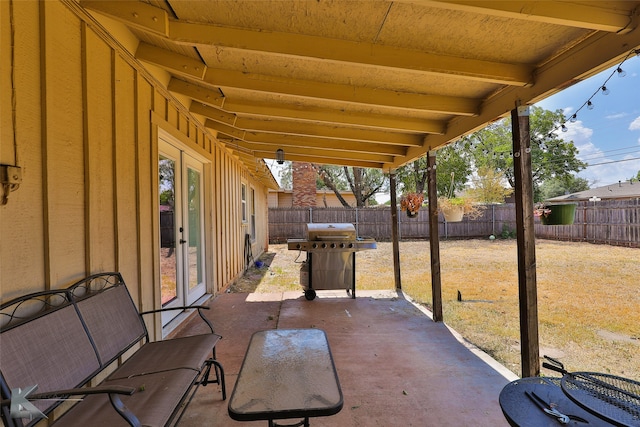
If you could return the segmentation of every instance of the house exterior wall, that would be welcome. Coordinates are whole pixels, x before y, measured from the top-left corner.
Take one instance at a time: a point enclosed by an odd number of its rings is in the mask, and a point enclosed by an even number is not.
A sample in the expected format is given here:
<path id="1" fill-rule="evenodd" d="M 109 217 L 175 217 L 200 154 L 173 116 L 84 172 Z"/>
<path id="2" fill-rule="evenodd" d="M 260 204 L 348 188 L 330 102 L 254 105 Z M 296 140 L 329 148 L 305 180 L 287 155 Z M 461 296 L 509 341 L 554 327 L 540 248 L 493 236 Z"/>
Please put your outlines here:
<path id="1" fill-rule="evenodd" d="M 121 271 L 139 310 L 160 308 L 159 267 L 158 134 L 165 131 L 186 149 L 205 159 L 205 250 L 208 258 L 207 291 L 215 294 L 244 271 L 244 239 L 248 225 L 241 222 L 241 182 L 256 190 L 256 239 L 252 246 L 255 257 L 268 246 L 267 187 L 256 178 L 167 90 L 161 78 L 138 62 L 124 46 L 136 39 L 107 30 L 72 0 L 0 2 L 0 91 L 0 164 L 20 165 L 23 177 L 20 187 L 9 195 L 8 203 L 0 207 L 0 303 L 25 293 L 64 287 L 85 276 L 99 271 Z M 161 336 L 159 317 L 150 329 L 153 337 Z"/>

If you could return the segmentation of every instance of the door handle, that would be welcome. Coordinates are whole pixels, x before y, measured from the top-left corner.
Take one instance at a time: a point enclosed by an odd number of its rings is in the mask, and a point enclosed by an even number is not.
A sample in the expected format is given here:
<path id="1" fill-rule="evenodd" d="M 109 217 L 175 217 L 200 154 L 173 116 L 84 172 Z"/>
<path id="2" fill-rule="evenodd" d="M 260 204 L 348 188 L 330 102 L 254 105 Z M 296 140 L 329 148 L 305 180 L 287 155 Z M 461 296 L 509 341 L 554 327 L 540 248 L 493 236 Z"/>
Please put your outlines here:
<path id="1" fill-rule="evenodd" d="M 182 244 L 186 243 L 186 240 L 181 239 L 180 238 L 179 243 Z"/>

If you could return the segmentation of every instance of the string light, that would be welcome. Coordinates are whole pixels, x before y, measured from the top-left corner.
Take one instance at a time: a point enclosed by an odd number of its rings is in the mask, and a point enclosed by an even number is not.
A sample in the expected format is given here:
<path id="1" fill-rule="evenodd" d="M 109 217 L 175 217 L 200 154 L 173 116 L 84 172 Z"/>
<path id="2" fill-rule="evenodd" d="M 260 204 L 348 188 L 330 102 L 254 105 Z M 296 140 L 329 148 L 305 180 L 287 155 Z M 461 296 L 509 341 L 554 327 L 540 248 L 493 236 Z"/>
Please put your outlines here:
<path id="1" fill-rule="evenodd" d="M 640 57 L 640 49 L 635 49 L 630 51 L 618 66 L 597 90 L 577 109 L 575 113 L 571 115 L 569 119 L 550 131 L 548 135 L 549 138 L 553 138 L 557 136 L 554 132 L 560 130 L 563 132 L 568 132 L 567 122 L 575 123 L 577 121 L 578 113 L 585 107 L 589 110 L 593 110 L 595 105 L 591 100 L 600 92 L 607 96 L 610 92 L 606 85 L 615 73 L 620 77 L 626 76 L 626 72 L 622 69 L 622 65 L 632 56 L 636 56 Z M 484 145 L 478 141 L 473 140 L 465 142 L 465 148 L 475 149 L 479 146 Z M 505 159 L 505 153 L 498 154 L 494 152 L 492 154 L 493 158 Z M 507 152 L 507 158 L 520 157 L 520 153 Z M 546 150 L 547 148 L 543 142 L 539 142 L 537 145 L 540 150 Z M 489 155 L 489 150 L 485 147 L 482 151 L 484 155 Z M 532 148 L 528 148 L 524 151 L 531 154 Z"/>
<path id="2" fill-rule="evenodd" d="M 607 95 L 610 93 L 610 89 L 606 85 L 615 73 L 620 77 L 626 76 L 626 72 L 622 69 L 622 65 L 631 57 L 635 55 L 640 56 L 640 49 L 635 49 L 630 51 L 618 66 L 598 89 L 583 103 L 581 107 L 577 109 L 575 113 L 570 117 L 569 122 L 574 123 L 577 121 L 578 113 L 585 107 L 589 110 L 593 110 L 594 106 L 592 99 L 601 91 L 603 95 Z M 568 131 L 566 125 L 566 121 L 549 132 L 549 137 L 553 137 L 555 131 L 560 129 L 564 132 Z"/>

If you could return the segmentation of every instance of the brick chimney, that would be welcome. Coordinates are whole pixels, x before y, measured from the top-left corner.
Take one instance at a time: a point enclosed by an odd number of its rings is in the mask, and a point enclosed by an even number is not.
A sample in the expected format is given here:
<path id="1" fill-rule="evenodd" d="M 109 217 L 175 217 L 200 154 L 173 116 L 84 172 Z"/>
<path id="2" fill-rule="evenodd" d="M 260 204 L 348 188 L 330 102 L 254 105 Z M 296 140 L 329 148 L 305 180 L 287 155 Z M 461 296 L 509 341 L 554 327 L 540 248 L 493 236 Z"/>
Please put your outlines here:
<path id="1" fill-rule="evenodd" d="M 293 182 L 292 195 L 292 207 L 316 207 L 316 173 L 311 164 L 310 163 L 296 162 L 292 162 L 292 169 Z"/>

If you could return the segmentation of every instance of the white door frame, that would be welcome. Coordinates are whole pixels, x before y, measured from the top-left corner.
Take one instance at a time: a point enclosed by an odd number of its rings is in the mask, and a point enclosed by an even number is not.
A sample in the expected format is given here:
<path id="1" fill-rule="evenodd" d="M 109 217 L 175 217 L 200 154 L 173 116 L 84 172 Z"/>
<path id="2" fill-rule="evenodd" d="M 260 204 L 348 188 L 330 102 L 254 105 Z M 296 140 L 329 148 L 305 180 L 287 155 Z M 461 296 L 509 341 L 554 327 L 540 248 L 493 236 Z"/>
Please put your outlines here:
<path id="1" fill-rule="evenodd" d="M 174 163 L 174 225 L 173 229 L 175 258 L 175 294 L 172 299 L 162 305 L 163 308 L 178 307 L 191 305 L 206 293 L 207 255 L 206 257 L 205 220 L 205 173 L 204 160 L 186 150 L 184 146 L 169 134 L 159 129 L 158 151 L 160 160 L 160 156 L 171 159 Z M 162 312 L 162 323 L 163 327 L 180 314 L 180 310 Z M 197 205 L 198 210 L 193 218 L 189 213 L 189 201 L 190 195 Z M 189 177 L 197 177 L 196 193 L 189 191 Z M 161 259 L 160 293 L 162 296 L 162 284 L 163 280 Z M 200 229 L 195 233 L 189 228 L 195 226 Z M 161 257 L 166 256 L 161 249 Z M 196 283 L 191 279 L 196 275 Z M 191 244 L 195 241 L 195 247 Z"/>

